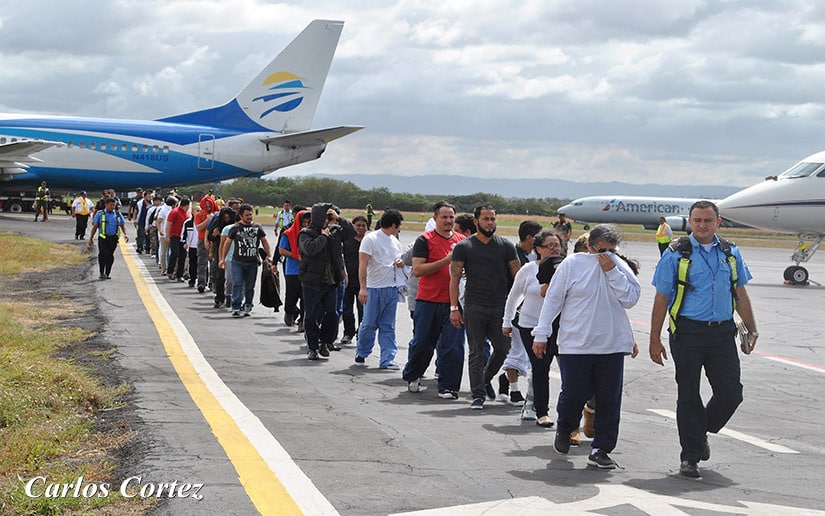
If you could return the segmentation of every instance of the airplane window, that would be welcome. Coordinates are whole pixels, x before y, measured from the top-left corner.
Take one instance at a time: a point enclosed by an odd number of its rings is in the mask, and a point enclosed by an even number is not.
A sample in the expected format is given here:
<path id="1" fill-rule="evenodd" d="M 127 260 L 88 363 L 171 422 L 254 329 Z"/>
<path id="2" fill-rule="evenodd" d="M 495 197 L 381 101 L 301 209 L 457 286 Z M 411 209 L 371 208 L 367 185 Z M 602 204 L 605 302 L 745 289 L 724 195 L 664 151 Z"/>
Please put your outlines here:
<path id="1" fill-rule="evenodd" d="M 824 169 L 818 173 L 817 176 L 818 177 L 825 177 L 825 169 Z"/>
<path id="2" fill-rule="evenodd" d="M 122 152 L 126 152 L 128 151 L 128 147 L 127 144 L 123 143 L 125 144 L 121 144 L 121 150 Z"/>
<path id="3" fill-rule="evenodd" d="M 162 149 L 162 152 L 165 153 L 169 153 L 169 149 L 170 150 L 168 146 L 164 146 Z"/>
<path id="4" fill-rule="evenodd" d="M 785 178 L 794 178 L 807 177 L 812 175 L 823 166 L 823 163 L 807 162 L 801 162 L 781 174 L 780 177 Z"/>
<path id="5" fill-rule="evenodd" d="M 103 141 L 100 145 L 100 150 L 106 150 L 107 146 L 108 145 L 104 142 Z"/>
<path id="6" fill-rule="evenodd" d="M 89 148 L 92 149 L 96 149 L 96 142 L 90 142 L 89 144 Z"/>
<path id="7" fill-rule="evenodd" d="M 149 148 L 147 145 L 143 145 L 143 152 L 148 152 Z"/>
<path id="8" fill-rule="evenodd" d="M 73 141 L 68 141 L 67 143 L 67 147 L 69 148 L 73 148 L 74 146 L 74 145 Z"/>
<path id="9" fill-rule="evenodd" d="M 5 144 L 7 140 L 5 139 L 7 138 L 3 137 L 1 138 L 0 139 L 0 144 Z"/>
<path id="10" fill-rule="evenodd" d="M 16 142 L 19 140 L 16 138 L 11 138 L 11 142 L 14 143 L 12 142 Z"/>
<path id="11" fill-rule="evenodd" d="M 137 144 L 132 144 L 132 152 L 138 152 L 139 148 Z"/>
<path id="12" fill-rule="evenodd" d="M 79 142 L 79 146 L 81 149 L 85 149 L 86 145 L 85 142 Z"/>
<path id="13" fill-rule="evenodd" d="M 156 153 L 159 151 L 159 147 L 156 145 L 154 145 L 152 149 L 153 152 Z"/>

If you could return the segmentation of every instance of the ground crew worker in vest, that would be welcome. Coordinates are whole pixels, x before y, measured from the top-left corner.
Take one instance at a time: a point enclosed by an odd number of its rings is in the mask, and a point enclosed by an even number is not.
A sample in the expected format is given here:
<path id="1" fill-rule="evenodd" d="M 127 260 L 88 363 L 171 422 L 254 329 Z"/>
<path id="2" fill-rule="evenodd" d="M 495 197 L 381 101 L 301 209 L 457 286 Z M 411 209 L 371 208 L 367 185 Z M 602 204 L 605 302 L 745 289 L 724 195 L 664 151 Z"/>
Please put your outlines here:
<path id="1" fill-rule="evenodd" d="M 656 235 L 656 239 L 661 257 L 673 238 L 673 234 L 671 226 L 666 221 L 665 217 L 659 217 L 659 226 Z"/>
<path id="2" fill-rule="evenodd" d="M 45 181 L 43 181 L 38 188 L 37 191 L 35 203 L 35 216 L 34 220 L 36 223 L 41 212 L 42 211 L 43 216 L 43 222 L 48 221 L 49 206 L 50 192 Z"/>
<path id="3" fill-rule="evenodd" d="M 110 197 L 105 200 L 104 210 L 96 212 L 93 221 L 90 237 L 88 241 L 88 247 L 92 246 L 95 233 L 99 230 L 98 247 L 98 260 L 100 271 L 99 280 L 110 279 L 111 270 L 114 260 L 114 253 L 117 247 L 120 235 L 122 234 L 126 242 L 128 242 L 128 235 L 126 234 L 125 219 L 117 207 L 116 199 Z"/>
<path id="4" fill-rule="evenodd" d="M 649 352 L 652 360 L 661 366 L 667 355 L 661 341 L 661 332 L 665 317 L 669 318 L 669 344 L 676 371 L 677 394 L 677 425 L 681 449 L 680 474 L 690 478 L 701 478 L 697 463 L 710 457 L 707 432 L 718 433 L 732 416 L 743 399 L 739 360 L 735 338 L 737 331 L 733 318 L 734 309 L 750 331 L 746 338 L 749 350 L 753 348 L 759 335 L 749 298 L 745 286 L 752 277 L 736 246 L 716 236 L 721 220 L 717 206 L 711 202 L 702 200 L 693 204 L 689 211 L 690 236 L 673 243 L 663 254 L 652 279 L 656 290 L 652 312 Z M 703 366 L 713 393 L 707 404 L 703 403 L 700 392 L 700 380 Z M 690 243 L 689 262 L 681 250 Z"/>
<path id="5" fill-rule="evenodd" d="M 88 222 L 89 216 L 94 207 L 94 203 L 87 196 L 86 191 L 81 191 L 80 196 L 75 199 L 72 204 L 72 217 L 76 218 L 75 240 L 84 240 L 86 231 L 88 226 Z"/>

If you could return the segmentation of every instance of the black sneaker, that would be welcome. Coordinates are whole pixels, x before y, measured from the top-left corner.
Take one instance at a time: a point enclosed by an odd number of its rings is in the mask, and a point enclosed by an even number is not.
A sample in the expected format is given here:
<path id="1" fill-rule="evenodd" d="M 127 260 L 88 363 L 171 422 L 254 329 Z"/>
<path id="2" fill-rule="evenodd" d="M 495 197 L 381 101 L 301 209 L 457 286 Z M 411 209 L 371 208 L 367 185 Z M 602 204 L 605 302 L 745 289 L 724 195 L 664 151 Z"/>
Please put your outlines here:
<path id="1" fill-rule="evenodd" d="M 232 317 L 237 318 L 241 317 L 241 312 L 238 310 L 234 310 L 232 313 Z"/>
<path id="2" fill-rule="evenodd" d="M 459 398 L 458 393 L 455 391 L 447 389 L 440 389 L 438 392 L 438 397 L 444 399 L 449 399 L 454 400 Z"/>
<path id="3" fill-rule="evenodd" d="M 330 351 L 339 351 L 342 349 L 340 345 L 339 345 L 334 342 L 331 343 L 327 345 L 327 346 Z"/>
<path id="4" fill-rule="evenodd" d="M 570 444 L 569 433 L 564 433 L 557 430 L 555 437 L 553 446 L 556 452 L 564 455 L 568 454 L 570 448 Z"/>
<path id="5" fill-rule="evenodd" d="M 481 410 L 484 408 L 484 404 L 485 400 L 484 398 L 474 398 L 471 404 L 470 409 L 475 410 Z"/>
<path id="6" fill-rule="evenodd" d="M 318 360 L 319 358 L 318 352 L 315 350 L 309 350 L 307 356 L 308 359 L 311 360 Z"/>
<path id="7" fill-rule="evenodd" d="M 342 339 L 340 341 L 341 344 L 349 344 L 352 342 L 353 336 L 348 335 L 344 335 Z"/>
<path id="8" fill-rule="evenodd" d="M 702 455 L 699 460 L 706 461 L 710 459 L 710 449 L 709 444 L 707 438 L 705 435 L 702 447 Z"/>
<path id="9" fill-rule="evenodd" d="M 294 323 L 294 315 L 286 313 L 284 317 L 284 322 L 285 326 L 292 326 Z"/>
<path id="10" fill-rule="evenodd" d="M 365 357 L 357 356 L 356 354 L 355 359 L 355 365 L 360 366 L 366 366 L 365 361 Z"/>
<path id="11" fill-rule="evenodd" d="M 611 459 L 606 452 L 600 449 L 593 451 L 588 457 L 588 464 L 595 466 L 601 469 L 615 469 L 617 466 L 616 462 Z"/>
<path id="12" fill-rule="evenodd" d="M 683 460 L 680 465 L 679 474 L 682 476 L 695 479 L 701 479 L 701 474 L 698 468 L 696 461 Z"/>
<path id="13" fill-rule="evenodd" d="M 205 287 L 203 286 L 199 286 L 197 289 L 198 293 L 204 293 L 205 291 Z"/>
<path id="14" fill-rule="evenodd" d="M 489 382 L 485 384 L 485 388 L 487 397 L 491 400 L 495 400 L 496 399 L 496 395 L 491 383 L 490 384 Z"/>
<path id="15" fill-rule="evenodd" d="M 328 347 L 327 349 L 327 344 L 323 343 L 320 343 L 318 354 L 322 357 L 329 357 L 330 353 Z"/>
<path id="16" fill-rule="evenodd" d="M 505 372 L 498 376 L 499 386 L 499 395 L 508 395 L 509 391 L 510 384 Z"/>
<path id="17" fill-rule="evenodd" d="M 509 404 L 514 406 L 518 406 L 520 407 L 524 405 L 525 401 L 523 396 L 520 391 L 511 391 L 509 398 Z"/>
<path id="18" fill-rule="evenodd" d="M 223 306 L 224 302 L 225 301 L 215 299 L 214 302 L 214 308 L 220 308 Z"/>

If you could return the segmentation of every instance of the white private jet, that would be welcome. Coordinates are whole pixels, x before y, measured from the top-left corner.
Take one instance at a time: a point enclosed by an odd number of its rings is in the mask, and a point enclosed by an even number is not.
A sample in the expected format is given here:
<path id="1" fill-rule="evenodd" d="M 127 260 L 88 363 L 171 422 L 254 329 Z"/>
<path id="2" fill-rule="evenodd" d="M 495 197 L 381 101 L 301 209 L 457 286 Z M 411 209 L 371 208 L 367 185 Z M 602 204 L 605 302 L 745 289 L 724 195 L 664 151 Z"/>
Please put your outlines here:
<path id="1" fill-rule="evenodd" d="M 576 222 L 585 224 L 585 230 L 589 229 L 589 223 L 600 223 L 637 224 L 643 225 L 646 229 L 657 229 L 659 217 L 664 217 L 674 231 L 689 231 L 688 219 L 690 206 L 699 199 L 659 197 L 627 196 L 592 196 L 577 199 L 557 210 Z"/>
<path id="2" fill-rule="evenodd" d="M 238 177 L 258 177 L 283 167 L 318 159 L 331 141 L 359 130 L 361 126 L 341 126 L 314 130 L 310 127 L 343 26 L 341 21 L 314 20 L 279 55 L 233 99 L 221 106 L 149 121 L 17 114 L 0 114 L 0 185 L 16 188 L 21 184 L 38 184 L 45 179 L 52 189 L 59 186 L 87 190 L 107 188 L 126 190 L 138 187 L 160 187 L 212 182 Z"/>
<path id="3" fill-rule="evenodd" d="M 825 237 L 825 152 L 819 152 L 804 159 L 778 176 L 770 176 L 763 182 L 740 191 L 716 203 L 723 218 L 751 226 L 771 231 L 797 234 L 799 243 L 790 259 L 796 264 L 788 267 L 783 273 L 787 284 L 808 284 L 809 272 L 798 264 L 806 262 L 813 256 Z"/>

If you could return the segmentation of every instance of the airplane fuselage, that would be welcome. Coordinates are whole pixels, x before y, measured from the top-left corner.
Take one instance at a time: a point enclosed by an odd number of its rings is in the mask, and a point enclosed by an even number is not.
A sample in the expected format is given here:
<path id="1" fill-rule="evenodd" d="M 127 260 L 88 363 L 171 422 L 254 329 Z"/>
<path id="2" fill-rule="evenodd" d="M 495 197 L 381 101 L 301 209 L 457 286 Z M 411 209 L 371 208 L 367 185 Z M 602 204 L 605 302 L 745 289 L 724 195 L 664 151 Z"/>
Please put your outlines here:
<path id="1" fill-rule="evenodd" d="M 273 132 L 248 132 L 216 127 L 148 121 L 62 117 L 41 117 L 0 114 L 0 144 L 24 139 L 58 141 L 64 144 L 41 151 L 33 156 L 42 162 L 29 163 L 25 172 L 14 176 L 14 183 L 38 183 L 46 177 L 52 187 L 95 189 L 105 188 L 124 189 L 138 186 L 163 187 L 204 182 L 213 182 L 235 177 L 258 176 L 282 167 L 316 159 L 324 152 L 325 144 L 292 148 L 273 145 L 265 146 L 261 141 L 278 135 Z"/>
<path id="2" fill-rule="evenodd" d="M 771 231 L 799 234 L 825 234 L 825 152 L 811 156 L 798 165 L 809 164 L 812 169 L 809 175 L 789 176 L 781 175 L 774 179 L 770 179 L 736 193 L 719 202 L 720 213 L 726 218 L 745 224 Z"/>
<path id="3" fill-rule="evenodd" d="M 559 212 L 574 220 L 587 223 L 601 223 L 640 224 L 646 227 L 656 229 L 659 217 L 665 217 L 674 229 L 683 229 L 684 224 L 688 217 L 690 207 L 697 199 L 658 197 L 628 196 L 592 196 L 578 199 L 558 209 Z"/>

